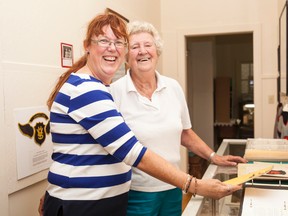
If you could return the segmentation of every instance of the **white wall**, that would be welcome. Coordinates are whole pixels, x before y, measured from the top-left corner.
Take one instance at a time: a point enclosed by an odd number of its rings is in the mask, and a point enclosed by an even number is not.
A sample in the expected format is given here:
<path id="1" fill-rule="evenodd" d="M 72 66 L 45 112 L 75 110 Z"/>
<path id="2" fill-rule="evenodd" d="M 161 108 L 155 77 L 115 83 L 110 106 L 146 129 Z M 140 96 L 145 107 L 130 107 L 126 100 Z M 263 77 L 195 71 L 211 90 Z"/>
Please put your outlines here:
<path id="1" fill-rule="evenodd" d="M 114 1 L 108 0 L 88 0 L 84 1 L 76 0 L 69 0 L 59 1 L 55 0 L 45 1 L 30 0 L 24 1 L 4 0 L 0 0 L 0 63 L 0 125 L 1 135 L 0 142 L 1 146 L 0 157 L 0 203 L 1 215 L 6 216 L 34 216 L 38 215 L 37 211 L 40 195 L 44 192 L 46 185 L 45 177 L 48 171 L 43 171 L 18 181 L 17 182 L 16 161 L 15 124 L 13 113 L 14 109 L 44 105 L 57 77 L 65 70 L 61 68 L 60 53 L 60 42 L 68 43 L 73 45 L 75 60 L 82 54 L 82 43 L 87 24 L 94 16 L 108 7 L 118 12 L 130 20 L 139 19 L 147 20 L 152 23 L 158 28 L 160 28 L 160 1 L 150 0 L 139 0 L 135 1 L 123 0 Z"/>
<path id="2" fill-rule="evenodd" d="M 189 73 L 187 76 L 187 82 L 191 85 L 187 90 L 189 99 L 188 101 L 191 121 L 193 129 L 201 138 L 205 142 L 213 149 L 214 147 L 213 143 L 214 139 L 214 128 L 213 124 L 214 120 L 213 105 L 213 81 L 215 69 L 215 47 L 213 38 L 206 38 L 203 40 L 198 40 L 193 43 L 191 39 L 187 44 L 187 50 L 189 50 L 187 66 Z"/>

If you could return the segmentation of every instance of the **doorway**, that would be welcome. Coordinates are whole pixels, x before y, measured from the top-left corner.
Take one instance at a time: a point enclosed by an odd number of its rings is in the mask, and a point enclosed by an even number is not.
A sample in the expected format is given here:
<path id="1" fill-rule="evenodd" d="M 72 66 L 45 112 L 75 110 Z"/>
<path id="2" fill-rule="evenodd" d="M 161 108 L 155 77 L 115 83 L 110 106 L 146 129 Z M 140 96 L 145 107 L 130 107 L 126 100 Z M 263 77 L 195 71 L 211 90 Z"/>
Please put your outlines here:
<path id="1" fill-rule="evenodd" d="M 187 53 L 187 38 L 193 37 L 206 36 L 211 36 L 232 34 L 253 33 L 253 69 L 254 91 L 254 102 L 255 106 L 254 119 L 254 137 L 262 137 L 263 117 L 263 101 L 261 96 L 262 88 L 261 65 L 261 24 L 239 24 L 241 25 L 210 26 L 196 27 L 194 28 L 178 29 L 177 36 L 177 45 L 178 49 L 177 58 L 177 62 L 178 80 L 182 87 L 186 95 L 187 101 L 191 95 L 189 95 L 188 88 L 187 78 L 188 74 Z M 209 146 L 214 150 L 214 128 L 213 123 L 214 115 L 211 120 L 207 121 L 207 126 L 205 126 L 205 129 L 200 128 L 199 130 L 196 128 L 198 123 L 193 121 L 193 128 L 207 144 Z M 188 171 L 189 169 L 189 164 L 188 160 L 190 155 L 186 149 L 181 149 L 181 169 Z M 213 110 L 214 106 L 211 106 L 208 114 L 212 113 L 213 116 L 214 114 Z M 201 115 L 207 117 L 200 111 L 199 116 Z M 204 120 L 201 125 L 205 125 Z M 188 104 L 190 108 L 191 110 L 191 105 Z M 207 109 L 210 107 L 204 107 Z"/>
<path id="2" fill-rule="evenodd" d="M 187 55 L 186 62 L 186 67 L 187 71 L 186 78 L 187 100 L 190 112 L 193 129 L 206 143 L 215 143 L 211 147 L 216 151 L 224 138 L 239 139 L 254 138 L 254 87 L 253 54 L 253 32 L 244 33 L 230 34 L 221 34 L 202 36 L 192 36 L 186 37 L 186 51 Z"/>

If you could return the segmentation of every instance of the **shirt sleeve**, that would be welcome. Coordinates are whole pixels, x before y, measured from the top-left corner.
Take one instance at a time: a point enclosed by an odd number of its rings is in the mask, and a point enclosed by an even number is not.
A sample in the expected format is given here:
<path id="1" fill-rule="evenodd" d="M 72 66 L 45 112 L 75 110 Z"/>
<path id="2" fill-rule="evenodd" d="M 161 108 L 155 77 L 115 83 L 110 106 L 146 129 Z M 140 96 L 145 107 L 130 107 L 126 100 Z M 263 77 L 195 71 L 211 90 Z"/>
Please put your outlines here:
<path id="1" fill-rule="evenodd" d="M 110 154 L 129 165 L 133 166 L 137 166 L 147 149 L 142 145 L 141 145 L 133 133 L 124 121 L 121 115 L 117 110 L 111 95 L 106 88 L 96 88 L 89 83 L 84 87 L 78 88 L 76 87 L 74 96 L 70 98 L 69 115 L 87 131 L 95 140 L 99 144 Z"/>

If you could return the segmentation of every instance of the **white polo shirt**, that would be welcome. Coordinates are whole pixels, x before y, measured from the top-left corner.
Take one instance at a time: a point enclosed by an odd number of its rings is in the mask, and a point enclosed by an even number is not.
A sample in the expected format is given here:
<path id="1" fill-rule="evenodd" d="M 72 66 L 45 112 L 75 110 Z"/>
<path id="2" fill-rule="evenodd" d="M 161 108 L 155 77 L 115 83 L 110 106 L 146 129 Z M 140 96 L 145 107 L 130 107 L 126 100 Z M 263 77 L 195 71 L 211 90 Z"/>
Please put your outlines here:
<path id="1" fill-rule="evenodd" d="M 137 91 L 130 76 L 129 70 L 126 75 L 110 85 L 110 90 L 116 104 L 128 125 L 142 144 L 151 150 L 160 155 L 171 163 L 178 167 L 180 163 L 180 143 L 182 130 L 191 128 L 191 123 L 187 105 L 183 91 L 181 87 L 177 81 L 171 78 L 160 75 L 156 70 L 157 82 L 157 88 L 153 94 L 151 101 L 147 98 L 140 95 Z M 176 187 L 159 180 L 143 172 L 136 168 L 133 169 L 131 188 L 133 190 L 149 192 L 154 192 L 172 189 Z"/>

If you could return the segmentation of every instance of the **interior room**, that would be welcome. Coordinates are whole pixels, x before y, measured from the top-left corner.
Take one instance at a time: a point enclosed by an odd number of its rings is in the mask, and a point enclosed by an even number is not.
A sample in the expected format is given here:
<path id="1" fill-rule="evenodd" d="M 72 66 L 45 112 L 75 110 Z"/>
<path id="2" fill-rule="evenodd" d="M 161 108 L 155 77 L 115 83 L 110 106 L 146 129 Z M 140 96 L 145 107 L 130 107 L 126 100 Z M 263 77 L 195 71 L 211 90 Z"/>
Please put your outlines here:
<path id="1" fill-rule="evenodd" d="M 188 105 L 193 129 L 214 151 L 226 153 L 221 146 L 225 139 L 244 140 L 251 138 L 275 139 L 275 121 L 279 99 L 279 83 L 285 83 L 286 75 L 279 77 L 279 18 L 287 0 L 266 1 L 260 0 L 209 1 L 186 0 L 175 1 L 171 0 L 122 0 L 115 1 L 107 0 L 41 1 L 30 0 L 17 2 L 5 0 L 0 0 L 0 91 L 0 130 L 2 131 L 0 141 L 2 149 L 0 153 L 0 207 L 2 216 L 37 216 L 39 200 L 46 188 L 48 168 L 52 147 L 38 142 L 30 152 L 30 147 L 19 148 L 24 137 L 19 131 L 19 124 L 31 124 L 34 118 L 30 118 L 30 113 L 48 113 L 46 101 L 59 76 L 76 60 L 85 52 L 82 47 L 88 22 L 97 14 L 110 8 L 129 21 L 136 20 L 144 20 L 152 23 L 159 31 L 164 42 L 163 52 L 160 57 L 157 70 L 163 75 L 176 79 L 184 91 Z M 192 167 L 203 177 L 209 164 L 202 160 L 190 161 L 194 155 L 181 146 L 181 170 L 188 172 Z M 22 174 L 23 166 L 30 166 L 40 160 L 46 168 L 35 166 Z M 236 154 L 243 150 L 241 141 L 238 147 L 233 147 L 231 151 Z M 189 211 L 196 208 L 190 197 L 187 201 Z M 24 155 L 33 160 L 24 164 Z M 69 56 L 64 55 L 65 50 L 69 50 Z M 50 134 L 46 133 L 47 140 L 51 139 Z M 26 136 L 28 142 L 34 141 Z M 230 144 L 226 142 L 226 150 Z"/>
<path id="2" fill-rule="evenodd" d="M 208 118 L 209 112 L 213 119 L 214 149 L 218 147 L 224 138 L 237 138 L 241 139 L 254 137 L 254 115 L 247 112 L 245 105 L 254 103 L 253 85 L 254 81 L 253 76 L 253 37 L 252 33 L 230 34 L 224 35 L 195 36 L 187 38 L 187 86 L 191 86 L 188 90 L 188 102 L 190 110 L 190 114 L 194 130 L 202 136 L 208 143 L 213 142 L 205 135 L 208 125 L 211 125 L 211 119 Z M 214 80 L 210 88 L 198 81 L 210 80 Z M 205 118 L 198 113 L 206 106 Z M 205 100 L 196 96 L 202 93 L 206 93 Z M 211 66 L 207 66 L 207 62 L 211 62 Z M 211 52 L 211 56 L 206 54 Z M 211 60 L 207 60 L 210 56 Z"/>

